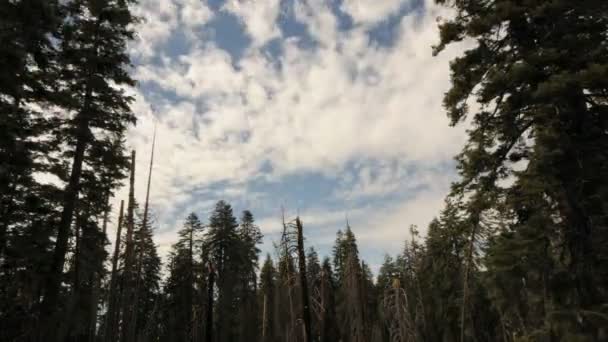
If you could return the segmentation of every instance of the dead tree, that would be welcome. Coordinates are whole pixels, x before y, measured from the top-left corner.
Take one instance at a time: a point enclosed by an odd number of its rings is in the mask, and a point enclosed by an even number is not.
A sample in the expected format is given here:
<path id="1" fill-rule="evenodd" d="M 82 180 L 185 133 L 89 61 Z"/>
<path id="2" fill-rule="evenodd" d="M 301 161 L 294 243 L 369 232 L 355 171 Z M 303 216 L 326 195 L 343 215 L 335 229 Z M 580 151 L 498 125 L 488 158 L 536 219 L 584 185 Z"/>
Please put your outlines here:
<path id="1" fill-rule="evenodd" d="M 302 314 L 304 325 L 304 337 L 306 342 L 312 342 L 312 337 L 311 320 L 309 299 L 308 284 L 306 274 L 306 261 L 304 249 L 303 226 L 299 216 L 295 220 L 295 225 L 297 232 L 297 245 L 300 281 L 302 304 Z"/>
<path id="2" fill-rule="evenodd" d="M 391 342 L 414 342 L 419 341 L 414 320 L 412 318 L 409 309 L 409 305 L 406 292 L 401 286 L 399 279 L 396 277 L 393 281 L 392 287 L 386 290 L 383 303 L 383 309 L 388 322 L 386 322 Z"/>
<path id="3" fill-rule="evenodd" d="M 299 275 L 299 284 L 302 303 L 300 315 L 303 326 L 303 340 L 307 342 L 313 342 L 311 323 L 310 302 L 308 287 L 306 275 L 306 264 L 304 248 L 303 227 L 300 218 L 296 216 L 296 219 L 288 223 L 283 219 L 283 232 L 281 240 L 282 249 L 285 254 L 286 262 L 290 262 L 294 254 L 298 261 Z M 291 294 L 292 284 L 288 284 L 289 288 L 290 309 L 292 310 L 292 319 L 295 318 L 293 306 L 293 302 Z M 295 275 L 295 272 L 288 272 L 288 281 L 291 277 L 291 273 Z"/>
<path id="4" fill-rule="evenodd" d="M 134 214 L 135 200 L 134 192 L 135 172 L 135 161 L 136 153 L 133 149 L 131 159 L 131 169 L 129 195 L 127 214 L 127 228 L 125 252 L 125 264 L 123 274 L 123 283 L 122 314 L 121 341 L 126 342 L 130 342 L 129 337 L 131 336 L 132 322 L 130 321 L 131 315 L 131 310 L 133 310 L 133 294 L 134 286 L 133 282 L 134 278 L 133 273 L 134 254 L 133 249 Z"/>
<path id="5" fill-rule="evenodd" d="M 100 267 L 93 276 L 93 284 L 90 307 L 91 309 L 88 320 L 89 325 L 88 328 L 88 332 L 89 342 L 96 341 L 97 310 L 98 306 L 99 296 L 101 289 L 101 282 L 104 270 Z M 105 207 L 102 226 L 102 234 L 98 242 L 101 248 L 105 248 L 105 242 L 107 231 L 107 227 L 109 216 L 110 206 L 109 202 L 110 198 L 110 192 L 107 190 L 105 197 Z"/>
<path id="6" fill-rule="evenodd" d="M 128 341 L 136 341 L 137 321 L 137 312 L 136 308 L 139 302 L 144 253 L 144 241 L 145 233 L 148 228 L 149 202 L 149 198 L 151 185 L 151 179 L 153 166 L 156 131 L 155 129 L 153 136 L 151 155 L 149 167 L 149 172 L 147 182 L 147 186 L 142 224 L 139 233 L 139 244 L 138 244 L 135 257 L 137 261 L 134 291 L 134 297 L 132 307 L 130 311 L 131 313 L 128 335 Z"/>
<path id="7" fill-rule="evenodd" d="M 105 326 L 104 341 L 109 342 L 116 341 L 116 327 L 118 323 L 117 312 L 118 296 L 117 268 L 121 242 L 121 233 L 123 222 L 124 200 L 121 200 L 119 215 L 114 252 L 112 260 L 112 268 L 110 278 L 110 289 L 107 300 L 108 304 L 108 308 L 105 319 Z"/>
<path id="8" fill-rule="evenodd" d="M 215 271 L 212 264 L 210 262 L 208 265 L 209 270 L 208 281 L 208 289 L 206 326 L 206 335 L 205 342 L 213 342 L 213 301 L 214 291 Z"/>

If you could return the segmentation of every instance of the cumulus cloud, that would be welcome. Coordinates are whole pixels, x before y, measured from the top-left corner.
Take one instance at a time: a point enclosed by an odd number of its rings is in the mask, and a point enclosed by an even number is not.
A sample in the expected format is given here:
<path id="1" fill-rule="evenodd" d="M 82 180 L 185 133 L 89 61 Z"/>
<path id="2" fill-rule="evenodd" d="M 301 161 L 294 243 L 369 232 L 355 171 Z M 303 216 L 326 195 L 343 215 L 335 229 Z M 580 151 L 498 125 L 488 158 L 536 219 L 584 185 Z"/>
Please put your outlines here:
<path id="1" fill-rule="evenodd" d="M 371 44 L 365 25 L 379 21 L 394 13 L 402 1 L 381 1 L 376 8 L 368 1 L 345 1 L 343 7 L 360 25 L 346 32 L 337 29 L 337 19 L 323 0 L 306 0 L 295 3 L 295 20 L 305 25 L 307 32 L 318 44 L 311 48 L 290 39 L 280 40 L 281 55 L 271 58 L 260 49 L 264 43 L 281 35 L 277 25 L 279 1 L 233 1 L 221 8 L 238 16 L 254 42 L 238 60 L 211 41 L 192 45 L 187 53 L 155 63 L 140 63 L 133 73 L 143 86 L 135 93 L 137 100 L 134 107 L 140 122 L 129 134 L 129 144 L 139 152 L 137 194 L 142 199 L 150 137 L 156 124 L 158 137 L 152 201 L 163 232 L 156 239 L 165 245 L 188 212 L 209 210 L 214 201 L 223 197 L 249 203 L 264 201 L 278 213 L 282 204 L 273 193 L 252 193 L 246 184 L 253 181 L 280 182 L 288 175 L 309 173 L 335 180 L 335 190 L 331 192 L 333 207 L 324 208 L 325 198 L 318 198 L 316 203 L 304 203 L 300 209 L 307 223 L 319 231 L 312 243 L 332 240 L 345 212 L 351 211 L 355 229 L 362 244 L 391 246 L 405 238 L 409 222 L 425 226 L 440 208 L 451 178 L 445 166 L 462 145 L 465 136 L 462 129 L 450 128 L 441 105 L 443 94 L 449 87 L 448 61 L 460 52 L 452 47 L 434 59 L 431 55 L 431 46 L 438 38 L 435 17 L 450 15 L 427 0 L 423 14 L 407 14 L 399 21 L 394 42 L 389 48 Z M 177 4 L 169 0 L 143 1 L 139 11 L 158 21 L 157 27 L 143 28 L 137 52 L 149 57 L 163 54 L 159 49 L 175 30 L 207 22 L 214 15 L 203 2 L 191 0 Z M 269 233 L 276 232 L 275 217 L 266 212 L 259 223 Z M 393 202 L 377 201 L 393 195 Z M 125 199 L 126 191 L 122 190 L 118 196 Z"/>
<path id="2" fill-rule="evenodd" d="M 178 26 L 178 8 L 172 0 L 150 0 L 139 3 L 133 10 L 134 14 L 143 20 L 136 28 L 138 39 L 131 45 L 130 52 L 134 57 L 147 58 L 153 56 L 156 52 L 156 47 L 165 42 L 171 37 L 172 33 Z"/>
<path id="3" fill-rule="evenodd" d="M 249 0 L 241 0 L 239 1 L 227 1 L 223 9 L 237 16 L 244 25 L 249 35 L 252 39 L 255 47 L 259 47 L 268 41 L 281 35 L 277 22 L 280 12 L 280 0 L 267 0 L 263 1 Z"/>
<path id="4" fill-rule="evenodd" d="M 213 12 L 207 7 L 203 1 L 199 0 L 182 0 L 181 3 L 180 15 L 181 21 L 184 25 L 184 29 L 195 29 L 207 23 L 213 16 Z"/>
<path id="5" fill-rule="evenodd" d="M 412 0 L 345 0 L 342 4 L 341 9 L 346 13 L 350 15 L 357 24 L 363 24 L 367 25 L 377 23 L 384 20 L 391 15 L 396 15 L 398 10 L 406 3 L 414 1 Z"/>
<path id="6" fill-rule="evenodd" d="M 146 0 L 138 3 L 133 9 L 133 13 L 142 20 L 140 24 L 136 25 L 137 39 L 130 45 L 130 52 L 133 57 L 142 59 L 142 62 L 146 62 L 152 57 L 157 55 L 164 56 L 163 51 L 157 50 L 172 39 L 174 34 L 179 30 L 187 37 L 193 38 L 196 34 L 196 30 L 199 29 L 211 20 L 213 16 L 213 12 L 206 6 L 206 2 L 201 0 Z"/>

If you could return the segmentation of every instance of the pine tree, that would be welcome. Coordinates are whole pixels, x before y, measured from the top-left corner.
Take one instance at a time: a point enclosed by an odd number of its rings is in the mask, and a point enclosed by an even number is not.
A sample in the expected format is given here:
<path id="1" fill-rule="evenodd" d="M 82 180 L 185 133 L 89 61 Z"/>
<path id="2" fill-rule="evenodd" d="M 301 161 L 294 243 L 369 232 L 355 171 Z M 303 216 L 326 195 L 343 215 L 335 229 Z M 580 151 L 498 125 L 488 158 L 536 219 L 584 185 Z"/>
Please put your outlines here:
<path id="1" fill-rule="evenodd" d="M 216 308 L 214 316 L 217 317 L 214 329 L 217 341 L 229 341 L 235 339 L 238 325 L 233 314 L 237 309 L 238 301 L 236 297 L 239 276 L 238 272 L 241 258 L 240 250 L 234 247 L 239 245 L 238 226 L 237 221 L 233 214 L 232 207 L 227 203 L 223 201 L 219 201 L 210 217 L 207 231 L 205 235 L 205 249 L 209 256 L 209 260 L 215 270 L 217 278 L 217 295 Z"/>
<path id="2" fill-rule="evenodd" d="M 322 272 L 321 266 L 318 255 L 315 249 L 311 245 L 306 252 L 306 276 L 308 283 L 308 288 L 310 293 L 311 325 L 313 340 L 318 341 L 321 335 L 320 327 L 321 329 L 322 310 L 324 310 L 321 289 L 323 285 Z"/>
<path id="3" fill-rule="evenodd" d="M 568 298 L 561 307 L 552 309 L 550 315 L 560 319 L 549 330 L 561 339 L 597 339 L 605 333 L 597 319 L 608 301 L 605 282 L 607 265 L 604 250 L 607 242 L 605 216 L 608 137 L 605 133 L 607 125 L 604 115 L 607 107 L 606 80 L 608 57 L 605 35 L 608 24 L 608 4 L 601 1 L 570 2 L 566 1 L 488 1 L 439 1 L 455 8 L 457 16 L 440 24 L 441 40 L 435 52 L 441 51 L 446 45 L 468 38 L 476 39 L 477 45 L 452 62 L 452 86 L 444 101 L 453 124 L 463 121 L 469 114 L 467 103 L 472 96 L 481 107 L 473 115 L 468 144 L 457 159 L 462 179 L 454 189 L 468 198 L 467 210 L 471 227 L 466 265 L 472 266 L 471 255 L 479 233 L 483 233 L 483 215 L 501 200 L 497 180 L 519 176 L 513 165 L 525 165 L 539 171 L 529 173 L 548 201 L 554 204 L 550 215 L 563 223 L 554 226 L 563 238 L 555 254 L 564 256 L 556 270 L 564 266 L 567 271 L 552 281 L 563 285 L 549 287 L 550 297 Z M 467 275 L 472 273 L 466 267 L 463 299 L 467 300 Z M 551 240 L 550 230 L 544 230 L 545 239 Z M 514 234 L 515 239 L 522 239 L 524 235 Z"/>
<path id="4" fill-rule="evenodd" d="M 65 4 L 66 15 L 71 19 L 63 21 L 60 31 L 61 40 L 59 57 L 61 64 L 60 76 L 58 81 L 61 100 L 59 104 L 71 117 L 66 121 L 64 137 L 71 150 L 68 155 L 73 156 L 70 174 L 64 193 L 62 213 L 58 227 L 57 237 L 42 309 L 46 322 L 44 330 L 49 334 L 60 294 L 63 269 L 67 251 L 71 225 L 77 202 L 83 170 L 87 164 L 86 159 L 87 148 L 95 145 L 109 135 L 116 134 L 122 135 L 128 125 L 136 121 L 129 108 L 130 98 L 117 86 L 130 86 L 135 84 L 125 69 L 129 66 L 129 58 L 126 52 L 126 43 L 134 37 L 131 26 L 135 21 L 128 9 L 128 1 L 113 1 L 105 0 L 87 1 L 75 0 Z"/>
<path id="5" fill-rule="evenodd" d="M 32 335 L 31 327 L 36 321 L 35 309 L 41 297 L 41 289 L 44 285 L 44 272 L 48 266 L 53 230 L 59 209 L 57 196 L 59 191 L 56 186 L 39 182 L 34 175 L 38 173 L 46 173 L 60 166 L 49 155 L 58 148 L 48 136 L 56 125 L 56 121 L 46 116 L 45 111 L 54 104 L 53 77 L 56 72 L 56 50 L 53 42 L 63 15 L 59 10 L 57 1 L 5 1 L 0 4 L 0 80 L 0 161 L 0 308 L 0 340 L 11 340 L 20 336 Z"/>
<path id="6" fill-rule="evenodd" d="M 318 300 L 320 304 L 319 325 L 318 330 L 320 335 L 319 340 L 321 342 L 337 341 L 339 337 L 338 319 L 336 313 L 336 286 L 334 273 L 331 266 L 331 262 L 329 258 L 324 258 L 321 268 L 319 291 L 319 298 Z"/>
<path id="7" fill-rule="evenodd" d="M 262 312 L 261 319 L 261 341 L 276 341 L 275 328 L 275 293 L 276 281 L 277 273 L 269 253 L 266 258 L 260 271 L 260 282 L 259 286 L 261 301 Z"/>
<path id="8" fill-rule="evenodd" d="M 107 311 L 104 318 L 103 329 L 104 327 L 103 337 L 103 341 L 109 342 L 115 340 L 117 335 L 119 319 L 118 313 L 119 309 L 119 301 L 120 297 L 119 284 L 118 265 L 121 246 L 121 234 L 123 226 L 124 208 L 124 200 L 121 200 L 118 222 L 117 221 L 116 237 L 114 243 L 114 249 L 111 263 L 112 265 L 110 276 L 108 294 L 106 302 L 107 304 Z"/>
<path id="9" fill-rule="evenodd" d="M 144 220 L 145 212 L 137 210 L 137 228 L 134 232 L 134 252 L 137 257 L 136 263 L 138 266 L 136 284 L 136 295 L 133 301 L 134 303 L 134 332 L 135 340 L 142 341 L 150 340 L 154 333 L 154 325 L 158 315 L 160 299 L 161 265 L 161 260 L 153 239 L 153 227 L 154 221 L 149 218 Z"/>
<path id="10" fill-rule="evenodd" d="M 337 315 L 339 319 L 340 332 L 342 340 L 352 342 L 365 341 L 369 339 L 369 327 L 365 317 L 365 305 L 367 304 L 365 276 L 359 256 L 358 248 L 355 236 L 347 222 L 345 233 L 338 232 L 336 243 L 334 247 L 334 263 L 336 271 L 338 293 L 337 302 Z"/>
<path id="11" fill-rule="evenodd" d="M 169 276 L 165 285 L 166 307 L 163 311 L 167 318 L 166 321 L 170 323 L 168 327 L 168 333 L 173 336 L 165 336 L 173 341 L 192 341 L 193 334 L 196 326 L 194 320 L 196 289 L 196 277 L 197 269 L 201 269 L 198 265 L 200 261 L 195 259 L 195 245 L 200 239 L 200 235 L 202 232 L 202 225 L 197 216 L 193 212 L 187 217 L 182 229 L 178 232 L 179 240 L 173 245 L 170 257 L 170 261 Z"/>
<path id="12" fill-rule="evenodd" d="M 258 302 L 256 297 L 257 287 L 257 280 L 258 260 L 260 251 L 257 245 L 261 243 L 263 237 L 259 228 L 255 223 L 253 215 L 250 211 L 246 210 L 242 213 L 238 230 L 239 245 L 233 247 L 240 249 L 241 254 L 240 279 L 237 288 L 237 296 L 240 302 L 238 315 L 240 324 L 239 338 L 243 341 L 252 341 L 256 339 L 252 336 L 259 336 L 259 311 Z"/>

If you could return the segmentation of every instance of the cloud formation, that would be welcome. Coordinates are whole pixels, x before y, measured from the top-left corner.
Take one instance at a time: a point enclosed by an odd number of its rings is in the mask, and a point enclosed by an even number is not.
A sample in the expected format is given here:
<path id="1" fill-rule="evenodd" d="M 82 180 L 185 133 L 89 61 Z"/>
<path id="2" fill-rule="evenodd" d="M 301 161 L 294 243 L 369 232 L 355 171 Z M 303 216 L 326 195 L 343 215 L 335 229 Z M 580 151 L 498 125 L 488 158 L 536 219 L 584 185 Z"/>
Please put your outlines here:
<path id="1" fill-rule="evenodd" d="M 137 178 L 143 182 L 153 125 L 157 125 L 158 137 L 152 201 L 162 233 L 156 240 L 166 246 L 189 211 L 198 211 L 202 217 L 215 201 L 222 198 L 235 202 L 238 209 L 255 206 L 262 230 L 272 235 L 276 230 L 281 205 L 300 213 L 310 228 L 310 244 L 328 244 L 343 225 L 345 211 L 352 214 L 351 222 L 362 245 L 371 245 L 394 252 L 405 238 L 410 223 L 418 224 L 423 228 L 438 211 L 454 174 L 450 161 L 464 141 L 464 130 L 450 127 L 441 105 L 443 94 L 449 86 L 448 61 L 461 51 L 452 47 L 437 57 L 431 57 L 431 46 L 438 38 L 435 17 L 451 15 L 428 0 L 418 10 L 405 13 L 399 11 L 408 1 L 344 1 L 338 9 L 355 23 L 351 28 L 341 30 L 336 10 L 323 0 L 307 0 L 293 2 L 293 14 L 288 23 L 279 24 L 282 9 L 279 1 L 229 1 L 215 11 L 203 1 L 154 0 L 142 2 L 136 11 L 149 19 L 139 27 L 139 39 L 131 48 L 137 61 L 133 76 L 141 82 L 133 109 L 139 117 L 138 125 L 129 134 L 129 144 L 138 151 Z M 235 16 L 251 41 L 241 56 L 218 47 L 219 34 L 210 39 L 206 31 L 220 12 Z M 306 182 L 324 179 L 329 191 L 285 191 L 284 196 L 272 191 L 274 183 L 290 190 L 289 176 L 310 175 Z M 375 43 L 369 29 L 389 17 L 398 15 L 391 46 L 381 46 Z M 188 37 L 191 42 L 183 52 L 172 48 L 179 37 Z M 281 29 L 290 25 L 302 31 L 287 38 Z M 137 193 L 143 199 L 144 184 L 138 182 Z M 310 39 L 315 44 L 301 44 L 304 39 Z M 125 189 L 118 194 L 125 199 Z"/>

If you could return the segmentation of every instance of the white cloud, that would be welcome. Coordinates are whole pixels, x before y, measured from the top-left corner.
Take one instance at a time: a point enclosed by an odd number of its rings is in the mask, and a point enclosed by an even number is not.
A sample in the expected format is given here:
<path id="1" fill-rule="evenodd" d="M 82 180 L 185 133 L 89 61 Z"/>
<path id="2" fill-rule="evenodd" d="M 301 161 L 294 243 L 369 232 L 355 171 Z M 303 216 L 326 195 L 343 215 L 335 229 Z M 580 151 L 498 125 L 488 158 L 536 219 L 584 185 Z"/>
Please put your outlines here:
<path id="1" fill-rule="evenodd" d="M 280 13 L 280 0 L 266 0 L 262 1 L 250 0 L 240 0 L 238 1 L 227 1 L 223 9 L 237 16 L 244 25 L 250 37 L 252 38 L 254 47 L 258 47 L 270 40 L 280 36 L 280 31 L 277 25 L 277 20 Z"/>
<path id="2" fill-rule="evenodd" d="M 213 16 L 213 12 L 205 5 L 204 1 L 200 0 L 181 0 L 181 5 L 180 14 L 181 20 L 184 25 L 186 30 L 195 29 L 207 23 Z"/>
<path id="3" fill-rule="evenodd" d="M 142 23 L 138 24 L 136 28 L 138 39 L 131 45 L 130 49 L 131 55 L 140 57 L 145 59 L 151 57 L 157 53 L 156 48 L 168 40 L 178 25 L 178 9 L 175 3 L 171 0 L 149 0 L 141 2 L 134 6 L 133 13 L 137 16 L 143 19 Z"/>
<path id="4" fill-rule="evenodd" d="M 130 46 L 130 52 L 132 56 L 141 58 L 144 62 L 156 55 L 163 55 L 163 51 L 158 49 L 168 42 L 178 30 L 182 30 L 185 36 L 191 39 L 196 36 L 197 30 L 213 18 L 213 12 L 208 8 L 203 0 L 147 0 L 138 2 L 133 8 L 133 13 L 142 19 L 142 22 L 136 26 L 137 35 L 138 37 Z"/>
<path id="5" fill-rule="evenodd" d="M 395 14 L 404 4 L 413 0 L 345 0 L 342 4 L 341 9 L 346 13 L 350 15 L 357 24 L 373 24 L 386 19 L 388 15 Z"/>
<path id="6" fill-rule="evenodd" d="M 361 240 L 381 246 L 400 244 L 410 222 L 425 226 L 437 212 L 447 191 L 448 177 L 440 169 L 462 146 L 464 133 L 462 128 L 450 128 L 441 103 L 449 84 L 448 62 L 461 50 L 451 47 L 435 58 L 431 56 L 431 46 L 438 38 L 435 16 L 450 16 L 428 0 L 424 17 L 405 16 L 401 21 L 395 45 L 389 48 L 372 47 L 364 28 L 358 27 L 348 32 L 337 31 L 335 18 L 323 0 L 298 1 L 296 16 L 321 45 L 315 49 L 305 49 L 292 40 L 283 40 L 283 54 L 279 69 L 256 47 L 277 35 L 274 2 L 246 1 L 225 8 L 239 16 L 256 42 L 239 61 L 233 61 L 228 53 L 210 43 L 193 45 L 188 53 L 174 59 L 165 59 L 161 65 L 143 64 L 136 69 L 135 78 L 178 96 L 157 98 L 153 91 L 138 94 L 134 108 L 140 122 L 129 134 L 129 144 L 138 151 L 137 177 L 137 196 L 142 199 L 151 133 L 157 116 L 158 137 L 152 201 L 163 231 L 180 226 L 173 221 L 193 210 L 206 209 L 215 198 L 202 198 L 197 190 L 222 181 L 231 190 L 222 195 L 245 198 L 250 194 L 242 184 L 253 179 L 279 180 L 286 175 L 309 172 L 319 173 L 331 178 L 352 177 L 351 182 L 340 183 L 352 188 L 338 188 L 333 199 L 345 201 L 345 209 L 351 199 L 378 196 L 405 191 L 418 184 L 426 190 L 387 209 L 372 205 L 350 209 L 360 214 L 361 224 L 353 222 Z M 191 2 L 177 6 L 170 0 L 152 0 L 143 6 L 171 32 L 179 22 L 177 8 L 181 8 L 181 22 L 198 23 L 210 18 L 204 7 L 185 14 L 184 9 L 195 4 Z M 343 210 L 322 214 L 319 209 L 301 213 L 310 225 L 328 225 L 333 230 L 328 234 L 333 241 L 334 229 L 330 221 L 344 218 Z M 156 27 L 141 32 L 143 53 L 153 53 L 170 35 Z M 359 21 L 369 23 L 390 12 L 395 5 L 387 0 L 376 12 L 360 16 Z M 362 161 L 373 161 L 377 164 L 360 164 L 356 175 L 345 174 L 347 166 Z M 267 201 L 280 212 L 281 199 L 263 195 L 256 200 Z M 263 229 L 275 227 L 269 217 L 259 222 Z M 262 165 L 270 165 L 272 171 L 261 172 Z M 168 233 L 157 238 L 163 241 L 170 238 Z M 126 198 L 126 190 L 122 190 L 119 198 Z M 417 172 L 409 172 L 413 165 Z"/>

